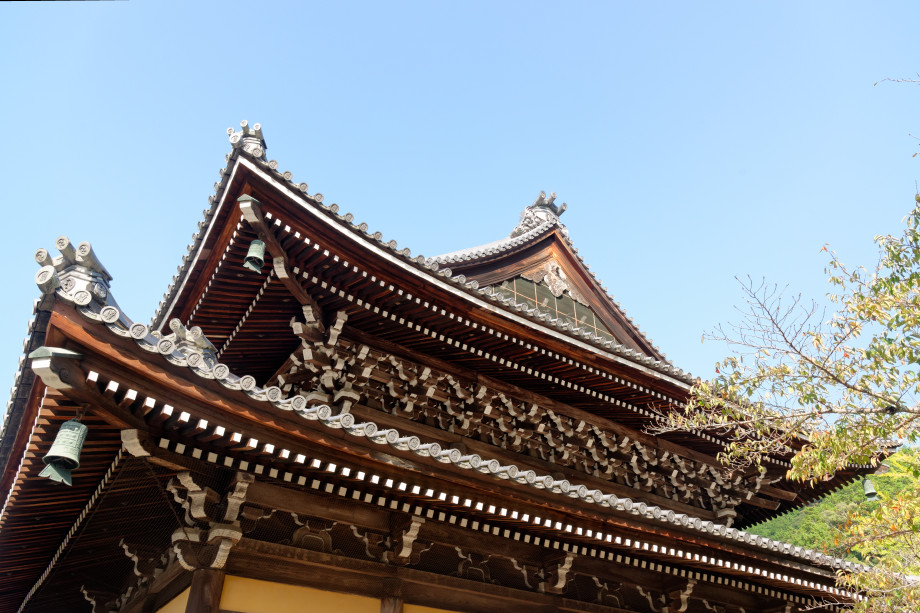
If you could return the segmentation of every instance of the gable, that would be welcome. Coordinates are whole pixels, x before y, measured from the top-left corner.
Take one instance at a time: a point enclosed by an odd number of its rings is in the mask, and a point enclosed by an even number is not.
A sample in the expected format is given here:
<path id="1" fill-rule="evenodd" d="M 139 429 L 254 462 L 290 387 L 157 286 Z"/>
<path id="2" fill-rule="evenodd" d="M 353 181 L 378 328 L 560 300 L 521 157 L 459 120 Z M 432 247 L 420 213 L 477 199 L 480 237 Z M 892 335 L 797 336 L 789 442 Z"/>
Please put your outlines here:
<path id="1" fill-rule="evenodd" d="M 521 222 L 509 238 L 479 247 L 437 257 L 436 261 L 450 265 L 452 272 L 461 274 L 483 286 L 489 286 L 510 304 L 520 305 L 569 325 L 569 330 L 580 328 L 604 340 L 610 340 L 656 360 L 667 362 L 664 354 L 647 339 L 585 265 L 572 245 L 566 228 L 553 216 L 538 225 L 522 226 L 530 217 L 526 208 Z"/>
<path id="2" fill-rule="evenodd" d="M 496 294 L 512 300 L 516 304 L 535 309 L 571 329 L 578 328 L 591 333 L 600 338 L 622 344 L 623 340 L 616 337 L 604 322 L 603 318 L 592 309 L 585 297 L 575 288 L 568 283 L 565 273 L 555 261 L 549 260 L 538 268 L 502 282 L 492 287 Z"/>

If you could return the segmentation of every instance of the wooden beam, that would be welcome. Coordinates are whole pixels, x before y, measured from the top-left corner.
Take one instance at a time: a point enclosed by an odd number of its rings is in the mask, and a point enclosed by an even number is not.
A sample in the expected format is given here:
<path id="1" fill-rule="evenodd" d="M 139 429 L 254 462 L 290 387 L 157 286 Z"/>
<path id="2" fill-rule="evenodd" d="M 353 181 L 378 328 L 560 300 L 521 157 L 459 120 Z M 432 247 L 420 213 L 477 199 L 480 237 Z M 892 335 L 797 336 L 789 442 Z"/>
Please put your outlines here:
<path id="1" fill-rule="evenodd" d="M 793 492 L 765 484 L 760 486 L 760 493 L 787 501 L 794 501 L 798 496 L 797 492 Z"/>
<path id="2" fill-rule="evenodd" d="M 388 512 L 335 497 L 326 496 L 282 487 L 256 480 L 247 487 L 246 504 L 275 510 L 319 517 L 384 532 L 390 531 L 390 520 Z"/>
<path id="3" fill-rule="evenodd" d="M 403 613 L 402 585 L 402 581 L 397 578 L 383 578 L 381 604 L 380 613 Z"/>
<path id="4" fill-rule="evenodd" d="M 757 507 L 769 510 L 776 510 L 780 507 L 780 502 L 766 499 L 756 496 L 752 496 L 749 498 L 740 500 L 742 504 L 748 504 Z"/>
<path id="5" fill-rule="evenodd" d="M 239 202 L 240 209 L 244 218 L 258 234 L 260 239 L 265 243 L 267 252 L 272 256 L 272 265 L 276 275 L 285 287 L 298 302 L 312 313 L 312 322 L 306 311 L 308 327 L 313 329 L 321 336 L 324 331 L 322 310 L 289 270 L 290 263 L 286 252 L 279 241 L 266 222 L 262 213 L 260 203 L 251 196 Z"/>
<path id="6" fill-rule="evenodd" d="M 384 579 L 398 579 L 401 583 L 402 600 L 406 603 L 474 613 L 493 613 L 497 610 L 507 613 L 545 613 L 560 611 L 595 613 L 628 613 L 623 609 L 568 599 L 558 596 L 520 590 L 478 581 L 453 577 L 402 567 L 283 545 L 271 544 L 244 538 L 230 552 L 227 564 L 229 574 L 382 598 Z"/>

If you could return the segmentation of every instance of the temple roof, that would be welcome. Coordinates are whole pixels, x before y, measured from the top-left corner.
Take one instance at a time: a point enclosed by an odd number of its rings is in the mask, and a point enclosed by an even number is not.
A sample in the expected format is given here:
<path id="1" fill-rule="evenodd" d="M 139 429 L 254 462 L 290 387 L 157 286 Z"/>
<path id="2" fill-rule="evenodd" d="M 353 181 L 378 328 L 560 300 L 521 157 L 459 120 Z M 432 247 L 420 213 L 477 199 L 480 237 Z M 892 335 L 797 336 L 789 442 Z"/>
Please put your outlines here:
<path id="1" fill-rule="evenodd" d="M 686 390 L 696 381 L 694 377 L 666 360 L 664 354 L 648 341 L 589 269 L 567 237 L 569 232 L 558 219 L 566 205 L 555 207 L 553 194 L 548 197 L 543 194 L 522 213 L 522 220 L 511 234 L 521 233 L 495 242 L 494 248 L 505 254 L 511 253 L 516 246 L 525 247 L 551 232 L 565 237 L 567 248 L 616 312 L 621 315 L 625 325 L 638 340 L 638 344 L 599 338 L 578 327 L 570 327 L 535 310 L 516 304 L 462 272 L 469 264 L 484 261 L 489 245 L 435 257 L 413 256 L 409 248 L 399 248 L 396 240 L 384 240 L 382 233 L 369 230 L 367 223 L 355 223 L 353 213 L 341 213 L 339 204 L 323 205 L 324 197 L 321 193 L 310 194 L 308 184 L 296 181 L 291 171 L 280 171 L 278 162 L 267 159 L 265 152 L 267 148 L 260 125 L 242 121 L 240 132 L 227 128 L 233 151 L 226 156 L 226 166 L 220 170 L 220 180 L 214 183 L 215 194 L 209 197 L 210 206 L 203 211 L 203 218 L 172 280 L 151 321 L 153 329 L 160 329 L 173 314 L 174 308 L 199 259 L 207 256 L 209 249 L 205 244 L 214 240 L 211 232 L 215 216 L 220 209 L 237 160 L 241 155 L 306 201 L 305 211 L 317 212 L 355 238 L 387 251 L 410 266 L 417 275 L 449 284 L 477 302 L 483 300 L 492 303 L 515 319 L 523 318 L 568 337 L 578 344 L 587 343 L 599 351 L 657 373 Z M 453 261 L 460 272 L 445 267 L 446 258 L 467 251 L 468 256 Z"/>
<path id="2" fill-rule="evenodd" d="M 467 276 L 492 285 L 498 280 L 508 280 L 522 273 L 535 281 L 553 285 L 553 281 L 572 295 L 577 301 L 592 307 L 597 315 L 606 314 L 605 320 L 609 327 L 617 330 L 616 341 L 622 345 L 660 363 L 671 365 L 663 352 L 650 341 L 597 277 L 580 255 L 560 217 L 568 208 L 568 204 L 555 205 L 556 193 L 540 192 L 535 201 L 521 212 L 519 222 L 507 237 L 481 245 L 455 251 L 430 258 L 426 261 L 450 265 Z M 545 274 L 534 270 L 534 262 L 526 260 L 528 250 L 549 238 L 559 243 L 551 257 L 548 252 L 538 259 L 545 269 Z M 568 281 L 574 281 L 578 276 L 585 279 L 580 292 Z M 547 259 L 553 259 L 553 266 L 548 266 Z M 570 266 L 564 266 L 567 259 Z"/>
<path id="3" fill-rule="evenodd" d="M 653 437 L 641 431 L 656 406 L 678 406 L 692 382 L 689 376 L 650 354 L 639 336 L 609 341 L 508 299 L 494 283 L 523 273 L 538 282 L 559 283 L 618 325 L 631 324 L 577 255 L 552 196 L 541 194 L 506 240 L 434 258 L 417 257 L 344 214 L 266 159 L 261 129 L 244 123 L 242 131 L 230 131 L 232 150 L 204 219 L 150 327 L 130 319 L 117 305 L 108 286 L 111 277 L 84 242 L 75 249 L 64 236 L 57 241 L 60 258 L 38 249 L 36 282 L 42 291 L 25 352 L 41 347 L 76 349 L 83 363 L 53 351 L 25 366 L 17 379 L 0 442 L 5 504 L 0 516 L 0 545 L 7 571 L 0 593 L 11 602 L 32 598 L 47 580 L 46 596 L 79 586 L 66 564 L 111 563 L 95 551 L 94 539 L 126 517 L 122 507 L 157 496 L 124 493 L 165 479 L 189 458 L 338 496 L 349 502 L 385 494 L 390 508 L 410 498 L 431 517 L 452 513 L 449 525 L 477 516 L 507 528 L 502 538 L 517 541 L 538 533 L 541 547 L 651 568 L 661 576 L 688 573 L 715 586 L 731 578 L 733 588 L 796 602 L 827 595 L 853 597 L 832 586 L 833 571 L 864 568 L 824 554 L 756 536 L 740 528 L 821 495 L 780 481 L 788 459 L 775 457 L 771 481 L 743 474 L 724 481 L 714 457 L 724 442 L 703 432 Z M 80 479 L 65 497 L 54 495 L 55 522 L 40 522 L 31 509 L 47 500 L 48 483 L 35 478 L 59 421 L 85 414 L 94 435 L 84 452 Z M 127 458 L 141 441 L 123 437 L 135 428 L 159 438 L 148 441 L 178 462 L 162 474 L 140 474 L 145 461 Z M 347 387 L 295 387 L 283 377 L 310 372 L 284 368 L 294 359 L 324 365 L 331 377 L 338 368 Z M 546 432 L 554 454 L 549 459 L 486 437 L 487 432 L 522 433 Z M 410 406 L 431 397 L 437 416 L 456 415 L 483 426 L 473 434 L 415 417 Z M 702 504 L 642 487 L 663 475 L 698 489 Z M 565 462 L 589 454 L 640 478 L 629 482 Z M 260 238 L 270 244 L 265 267 L 242 268 L 248 244 Z M 311 304 L 320 315 L 320 336 L 301 335 Z M 832 489 L 869 469 L 856 467 L 821 486 Z M 394 399 L 409 397 L 403 405 L 377 403 L 380 382 Z M 736 528 L 723 520 L 732 503 L 742 511 Z M 168 506 L 151 509 L 151 520 L 169 523 Z M 351 385 L 361 377 L 366 394 L 360 407 Z M 28 534 L 35 544 L 20 549 L 7 546 Z M 719 507 L 712 502 L 736 495 L 748 498 Z M 557 522 L 521 514 L 525 512 L 558 516 Z M 145 529 L 132 514 L 135 538 Z M 602 547 L 618 550 L 614 559 Z"/>
<path id="4" fill-rule="evenodd" d="M 170 335 L 157 334 L 146 325 L 133 321 L 118 308 L 110 293 L 103 298 L 80 296 L 87 293 L 80 284 L 67 290 L 62 283 L 39 284 L 47 299 L 55 298 L 75 307 L 85 321 L 108 331 L 112 338 L 128 339 L 154 360 L 180 367 L 202 382 L 215 380 L 232 395 L 237 395 L 241 404 L 251 400 L 266 407 L 273 407 L 330 430 L 344 433 L 356 439 L 366 439 L 401 450 L 406 438 L 402 433 L 370 421 L 358 425 L 353 415 L 335 415 L 328 405 L 308 405 L 302 396 L 284 397 L 282 390 L 274 386 L 259 386 L 249 377 L 240 375 L 213 360 L 213 346 L 201 334 L 201 330 L 187 330 L 176 318 L 169 322 Z M 502 466 L 500 460 L 477 456 L 473 463 L 456 449 L 443 448 L 438 443 L 422 439 L 415 441 L 409 450 L 421 457 L 433 457 L 444 463 L 469 472 L 486 474 L 499 483 L 511 480 L 551 494 L 563 505 L 573 498 L 616 512 L 643 518 L 655 525 L 678 526 L 690 532 L 712 535 L 765 552 L 780 552 L 794 558 L 835 569 L 864 570 L 868 567 L 819 552 L 781 542 L 683 513 L 678 513 L 595 489 L 548 474 L 542 475 L 513 466 Z M 377 432 L 388 435 L 374 438 Z M 254 445 L 251 452 L 259 454 Z"/>

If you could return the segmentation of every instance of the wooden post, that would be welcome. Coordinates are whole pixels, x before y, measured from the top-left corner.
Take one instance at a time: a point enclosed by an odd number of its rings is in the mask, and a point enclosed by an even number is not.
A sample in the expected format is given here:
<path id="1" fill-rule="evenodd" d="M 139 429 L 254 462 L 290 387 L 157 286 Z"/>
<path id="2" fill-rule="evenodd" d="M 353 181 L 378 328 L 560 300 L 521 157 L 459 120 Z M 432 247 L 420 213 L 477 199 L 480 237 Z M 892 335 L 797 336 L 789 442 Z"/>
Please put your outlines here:
<path id="1" fill-rule="evenodd" d="M 381 603 L 381 613 L 403 613 L 402 587 L 402 583 L 400 579 L 392 578 L 387 578 L 383 580 L 383 585 Z"/>
<path id="2" fill-rule="evenodd" d="M 219 613 L 219 606 L 225 574 L 224 570 L 206 569 L 198 569 L 193 572 L 190 590 L 185 613 Z"/>

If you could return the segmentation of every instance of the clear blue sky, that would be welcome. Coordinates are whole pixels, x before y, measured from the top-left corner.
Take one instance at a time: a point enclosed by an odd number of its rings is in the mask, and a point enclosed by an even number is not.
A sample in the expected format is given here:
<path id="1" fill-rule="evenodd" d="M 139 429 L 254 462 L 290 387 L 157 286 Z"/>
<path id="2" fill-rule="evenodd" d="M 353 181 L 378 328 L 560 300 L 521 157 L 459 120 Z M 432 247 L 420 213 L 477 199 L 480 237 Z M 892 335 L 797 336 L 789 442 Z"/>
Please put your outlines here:
<path id="1" fill-rule="evenodd" d="M 113 293 L 131 318 L 147 322 L 176 270 L 229 149 L 225 130 L 243 119 L 263 124 L 270 157 L 347 212 L 417 254 L 432 255 L 505 237 L 540 190 L 555 191 L 570 206 L 563 219 L 586 261 L 653 341 L 681 368 L 708 377 L 725 347 L 699 341 L 702 333 L 730 319 L 741 296 L 734 275 L 766 277 L 818 298 L 825 293 L 822 246 L 829 242 L 850 264 L 874 262 L 873 234 L 898 232 L 920 176 L 920 143 L 919 86 L 876 82 L 887 77 L 916 77 L 919 66 L 917 30 L 920 4 L 913 2 L 628 3 L 470 2 L 127 2 L 0 3 L 3 142 L 0 151 L 7 274 L 0 323 L 0 385 L 9 388 L 36 291 L 32 253 L 64 233 L 77 243 L 88 239 L 114 276 Z"/>

